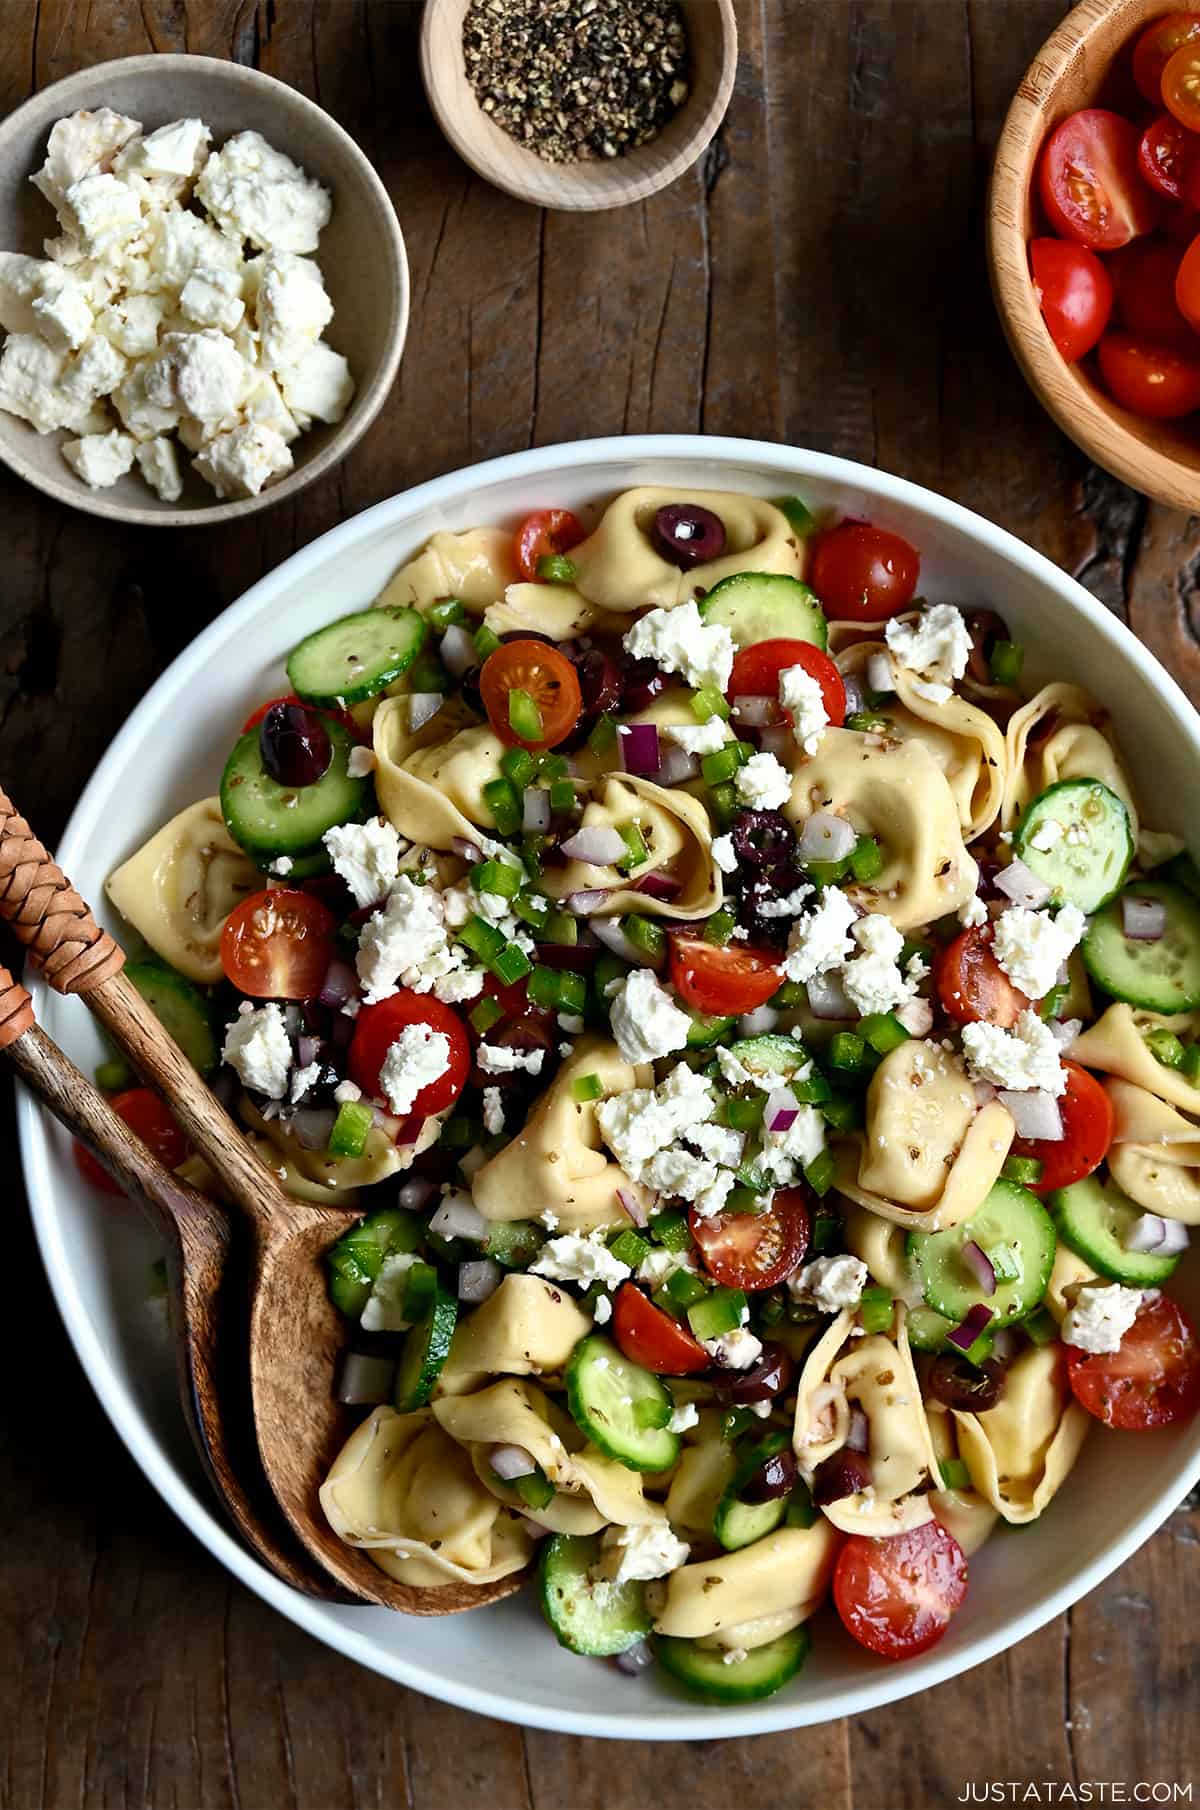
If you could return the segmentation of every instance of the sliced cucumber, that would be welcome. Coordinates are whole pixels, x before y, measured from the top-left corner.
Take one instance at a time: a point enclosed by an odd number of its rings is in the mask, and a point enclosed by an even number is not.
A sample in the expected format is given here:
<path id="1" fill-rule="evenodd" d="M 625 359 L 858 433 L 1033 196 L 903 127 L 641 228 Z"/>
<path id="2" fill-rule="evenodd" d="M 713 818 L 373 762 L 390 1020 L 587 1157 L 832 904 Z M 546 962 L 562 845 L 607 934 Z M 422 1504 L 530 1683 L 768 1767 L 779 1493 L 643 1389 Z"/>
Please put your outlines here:
<path id="1" fill-rule="evenodd" d="M 219 1055 L 209 1004 L 204 995 L 185 977 L 162 962 L 126 963 L 125 974 L 179 1047 L 203 1077 L 211 1074 L 217 1066 Z"/>
<path id="2" fill-rule="evenodd" d="M 508 1269 L 526 1269 L 545 1243 L 545 1234 L 540 1227 L 529 1221 L 487 1221 L 487 1233 L 481 1245 L 481 1253 Z"/>
<path id="3" fill-rule="evenodd" d="M 426 1405 L 448 1356 L 457 1318 L 457 1303 L 453 1297 L 439 1288 L 426 1317 L 409 1331 L 397 1369 L 395 1405 L 400 1413 L 410 1413 Z"/>
<path id="4" fill-rule="evenodd" d="M 1112 1280 L 1136 1286 L 1149 1287 L 1164 1283 L 1172 1274 L 1180 1261 L 1178 1254 L 1169 1256 L 1126 1250 L 1124 1241 L 1143 1211 L 1110 1180 L 1102 1183 L 1094 1174 L 1050 1195 L 1049 1202 L 1057 1227 L 1065 1243 L 1099 1273 Z"/>
<path id="5" fill-rule="evenodd" d="M 730 1054 L 753 1074 L 789 1078 L 799 1070 L 808 1066 L 811 1060 L 808 1051 L 797 1038 L 785 1034 L 769 1033 L 735 1042 L 729 1046 Z"/>
<path id="6" fill-rule="evenodd" d="M 924 1352 L 937 1352 L 943 1349 L 947 1334 L 953 1330 L 954 1322 L 930 1308 L 918 1306 L 907 1309 L 906 1328 L 909 1344 L 913 1349 Z"/>
<path id="7" fill-rule="evenodd" d="M 240 737 L 229 758 L 221 781 L 220 800 L 224 821 L 233 838 L 262 865 L 280 856 L 305 857 L 314 852 L 325 832 L 336 825 L 363 820 L 371 804 L 370 780 L 350 778 L 346 765 L 355 743 L 341 724 L 331 720 L 326 723 L 332 746 L 332 759 L 326 773 L 313 784 L 291 790 L 277 783 L 266 771 L 261 760 L 259 728 L 253 728 Z"/>
<path id="8" fill-rule="evenodd" d="M 666 1471 L 678 1461 L 681 1437 L 667 1428 L 674 1406 L 667 1388 L 657 1376 L 628 1360 L 610 1340 L 594 1334 L 579 1341 L 568 1363 L 565 1378 L 569 1409 L 578 1426 L 601 1452 L 631 1469 L 644 1472 Z"/>
<path id="9" fill-rule="evenodd" d="M 692 1048 L 706 1048 L 724 1042 L 737 1023 L 736 1018 L 724 1016 L 709 1016 L 693 1010 L 689 1013 L 691 1024 L 687 1034 L 687 1047 Z"/>
<path id="10" fill-rule="evenodd" d="M 713 1520 L 713 1534 L 725 1551 L 733 1551 L 749 1545 L 775 1530 L 785 1519 L 788 1504 L 786 1496 L 760 1503 L 748 1503 L 742 1500 L 742 1492 L 767 1459 L 775 1455 L 790 1444 L 789 1435 L 779 1430 L 760 1440 L 739 1464 L 728 1487 L 718 1503 Z"/>
<path id="11" fill-rule="evenodd" d="M 1123 895 L 1161 902 L 1167 911 L 1164 936 L 1153 942 L 1130 939 L 1124 934 L 1121 897 L 1114 899 L 1089 924 L 1081 949 L 1088 973 L 1110 996 L 1135 1006 L 1169 1015 L 1193 1009 L 1200 1004 L 1200 901 L 1178 885 L 1163 881 L 1144 880 L 1132 884 Z"/>
<path id="12" fill-rule="evenodd" d="M 806 584 L 787 575 L 748 572 L 731 575 L 714 586 L 699 606 L 705 624 L 727 626 L 736 645 L 743 647 L 762 641 L 784 638 L 808 642 L 823 650 L 827 645 L 827 626 L 824 612 L 814 591 Z"/>
<path id="13" fill-rule="evenodd" d="M 1018 1320 L 1038 1306 L 1048 1285 L 1056 1248 L 1054 1222 L 1033 1192 L 1010 1182 L 998 1181 L 972 1217 L 947 1231 L 909 1234 L 907 1252 L 916 1265 L 928 1306 L 957 1326 L 974 1306 L 982 1304 L 993 1311 L 989 1331 Z M 962 1254 L 962 1246 L 972 1239 L 986 1254 L 991 1247 L 1002 1245 L 1015 1255 L 1021 1274 L 1008 1281 L 999 1281 L 993 1294 L 986 1296 Z"/>
<path id="14" fill-rule="evenodd" d="M 339 1239 L 325 1255 L 330 1270 L 329 1291 L 334 1305 L 349 1318 L 359 1319 L 386 1257 L 394 1252 L 411 1252 L 418 1249 L 424 1225 L 414 1214 L 397 1207 L 383 1209 L 360 1221 Z"/>
<path id="15" fill-rule="evenodd" d="M 655 1654 L 665 1671 L 697 1695 L 715 1703 L 740 1703 L 763 1699 L 777 1692 L 801 1669 L 812 1644 L 806 1625 L 801 1625 L 734 1660 L 719 1648 L 702 1647 L 692 1640 L 660 1636 L 655 1641 Z"/>
<path id="16" fill-rule="evenodd" d="M 542 1609 L 560 1644 L 578 1655 L 602 1657 L 620 1654 L 646 1637 L 652 1627 L 645 1601 L 645 1585 L 635 1579 L 619 1585 L 591 1576 L 600 1556 L 600 1536 L 573 1536 L 558 1534 L 544 1541 L 538 1573 Z"/>
<path id="17" fill-rule="evenodd" d="M 1058 903 L 1071 903 L 1089 915 L 1107 902 L 1121 887 L 1136 848 L 1128 811 L 1123 801 L 1109 788 L 1095 779 L 1081 778 L 1056 782 L 1029 804 L 1013 837 L 1012 850 L 1036 876 L 1050 886 Z"/>
<path id="18" fill-rule="evenodd" d="M 399 678 L 412 664 L 427 639 L 428 626 L 418 611 L 402 606 L 373 607 L 344 617 L 306 637 L 293 651 L 287 663 L 288 678 L 296 695 L 311 703 L 339 707 L 368 700 Z"/>

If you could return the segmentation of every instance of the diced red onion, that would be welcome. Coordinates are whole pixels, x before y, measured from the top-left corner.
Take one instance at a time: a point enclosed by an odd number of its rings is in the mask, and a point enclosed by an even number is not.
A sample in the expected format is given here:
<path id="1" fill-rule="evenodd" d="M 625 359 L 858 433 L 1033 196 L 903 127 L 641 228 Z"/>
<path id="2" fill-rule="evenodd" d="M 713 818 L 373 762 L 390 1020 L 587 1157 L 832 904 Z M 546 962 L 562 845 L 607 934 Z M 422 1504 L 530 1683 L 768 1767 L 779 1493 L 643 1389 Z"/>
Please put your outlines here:
<path id="1" fill-rule="evenodd" d="M 1066 1055 L 1083 1028 L 1083 1021 L 1079 1017 L 1068 1020 L 1051 1022 L 1050 1029 L 1059 1047 L 1060 1054 Z"/>
<path id="2" fill-rule="evenodd" d="M 489 1454 L 489 1463 L 495 1474 L 505 1481 L 512 1481 L 534 1474 L 537 1468 L 536 1462 L 526 1449 L 514 1445 L 493 1445 Z"/>
<path id="3" fill-rule="evenodd" d="M 610 865 L 626 857 L 628 850 L 625 840 L 615 828 L 602 825 L 593 825 L 581 828 L 561 844 L 562 853 L 570 859 L 597 866 Z"/>
<path id="4" fill-rule="evenodd" d="M 666 959 L 665 954 L 654 962 L 641 950 L 634 945 L 621 927 L 619 920 L 612 918 L 596 918 L 591 921 L 594 932 L 606 948 L 623 960 L 635 966 L 646 966 L 661 967 Z"/>
<path id="5" fill-rule="evenodd" d="M 696 756 L 677 744 L 669 743 L 662 749 L 657 781 L 662 786 L 672 786 L 696 778 L 701 771 L 700 762 Z"/>
<path id="6" fill-rule="evenodd" d="M 964 1262 L 985 1294 L 995 1295 L 997 1282 L 994 1265 L 976 1240 L 966 1240 L 961 1247 L 961 1254 Z"/>
<path id="7" fill-rule="evenodd" d="M 772 755 L 786 765 L 795 750 L 795 742 L 792 729 L 786 725 L 773 725 L 758 731 L 758 744 L 760 751 Z"/>
<path id="8" fill-rule="evenodd" d="M 471 1242 L 480 1243 L 487 1235 L 487 1222 L 467 1196 L 452 1194 L 444 1198 L 441 1205 L 431 1218 L 429 1224 L 430 1231 L 445 1239 L 462 1238 Z"/>
<path id="9" fill-rule="evenodd" d="M 476 842 L 454 834 L 450 839 L 452 851 L 462 859 L 472 863 L 479 863 L 482 859 L 482 851 Z"/>
<path id="10" fill-rule="evenodd" d="M 1174 1255 L 1188 1248 L 1189 1237 L 1186 1225 L 1146 1212 L 1135 1221 L 1124 1241 L 1124 1249 L 1133 1252 L 1153 1252 L 1159 1255 Z"/>
<path id="11" fill-rule="evenodd" d="M 996 1099 L 999 1091 L 994 1083 L 981 1079 L 974 1082 L 972 1088 L 974 1099 L 977 1106 L 981 1108 L 987 1105 Z"/>
<path id="12" fill-rule="evenodd" d="M 915 997 L 904 1002 L 895 1012 L 897 1019 L 912 1036 L 921 1038 L 929 1034 L 933 1024 L 933 1009 L 930 1001 L 919 997 Z"/>
<path id="13" fill-rule="evenodd" d="M 409 725 L 410 733 L 415 733 L 425 726 L 441 710 L 444 701 L 443 694 L 435 692 L 414 692 L 409 695 Z"/>
<path id="14" fill-rule="evenodd" d="M 339 1402 L 350 1405 L 373 1406 L 389 1402 L 392 1397 L 396 1365 L 394 1359 L 346 1350 L 342 1356 L 335 1396 Z"/>
<path id="15" fill-rule="evenodd" d="M 1125 893 L 1121 900 L 1122 929 L 1125 936 L 1131 940 L 1156 943 L 1165 934 L 1167 922 L 1166 904 L 1161 900 Z"/>
<path id="16" fill-rule="evenodd" d="M 857 841 L 856 833 L 847 820 L 828 811 L 818 811 L 808 818 L 801 831 L 797 846 L 797 854 L 802 862 L 816 860 L 836 862 L 846 858 L 852 853 Z"/>
<path id="17" fill-rule="evenodd" d="M 479 658 L 472 634 L 461 624 L 452 624 L 443 634 L 440 646 L 440 658 L 447 671 L 455 678 L 461 678 L 469 669 L 477 664 Z"/>
<path id="18" fill-rule="evenodd" d="M 735 697 L 732 701 L 731 709 L 733 717 L 741 724 L 751 727 L 762 728 L 772 725 L 778 720 L 779 712 L 777 701 L 769 695 Z"/>
<path id="19" fill-rule="evenodd" d="M 1052 888 L 1041 880 L 1020 858 L 1016 858 L 995 876 L 994 886 L 1015 904 L 1031 908 L 1039 906 L 1051 897 Z"/>
<path id="20" fill-rule="evenodd" d="M 407 1210 L 419 1212 L 426 1206 L 436 1192 L 436 1187 L 433 1182 L 422 1177 L 415 1177 L 403 1183 L 399 1190 L 398 1197 L 399 1205 Z"/>
<path id="21" fill-rule="evenodd" d="M 322 1004 L 333 1007 L 342 1005 L 354 995 L 357 987 L 357 976 L 353 967 L 336 956 L 330 963 L 320 989 L 319 998 Z"/>
<path id="22" fill-rule="evenodd" d="M 866 700 L 864 691 L 860 680 L 854 675 L 843 676 L 843 684 L 845 695 L 845 716 L 863 712 L 866 708 Z"/>
<path id="23" fill-rule="evenodd" d="M 891 693 L 895 688 L 895 678 L 891 656 L 886 652 L 881 650 L 869 656 L 865 671 L 867 688 L 874 693 Z"/>
<path id="24" fill-rule="evenodd" d="M 1061 1110 L 1057 1098 L 1048 1092 L 1040 1090 L 1001 1090 L 998 1097 L 1013 1118 L 1017 1134 L 1020 1138 L 1056 1142 L 1063 1140 L 1064 1132 Z"/>
<path id="25" fill-rule="evenodd" d="M 827 972 L 812 977 L 805 985 L 810 1009 L 817 1018 L 829 1020 L 848 1020 L 858 1017 L 856 1009 L 845 992 L 840 976 L 835 972 Z"/>
<path id="26" fill-rule="evenodd" d="M 653 724 L 629 724 L 618 727 L 617 739 L 623 770 L 628 773 L 650 779 L 657 779 L 660 771 L 660 757 L 658 728 Z"/>
<path id="27" fill-rule="evenodd" d="M 771 1033 L 778 1025 L 780 1014 L 776 1009 L 768 1005 L 763 1005 L 748 1013 L 742 1015 L 739 1020 L 739 1034 L 743 1037 L 750 1038 Z"/>
<path id="28" fill-rule="evenodd" d="M 604 889 L 579 890 L 566 896 L 565 902 L 569 910 L 576 916 L 587 917 L 595 913 L 603 907 L 608 897 L 608 891 Z"/>
<path id="29" fill-rule="evenodd" d="M 308 1067 L 318 1059 L 321 1048 L 321 1039 L 308 1033 L 304 1033 L 297 1038 L 297 1055 L 298 1063 L 301 1068 Z"/>
<path id="30" fill-rule="evenodd" d="M 642 1676 L 654 1663 L 654 1653 L 651 1644 L 645 1640 L 641 1640 L 615 1656 L 616 1668 L 627 1676 L 636 1677 Z"/>
<path id="31" fill-rule="evenodd" d="M 764 1110 L 763 1123 L 766 1130 L 773 1133 L 781 1133 L 787 1131 L 798 1116 L 799 1104 L 792 1090 L 787 1087 L 777 1087 L 768 1094 Z"/>
<path id="32" fill-rule="evenodd" d="M 675 898 L 681 889 L 682 882 L 677 878 L 666 873 L 654 871 L 645 875 L 638 881 L 634 890 L 663 902 L 668 902 Z"/>
<path id="33" fill-rule="evenodd" d="M 866 1452 L 869 1448 L 869 1425 L 866 1414 L 861 1408 L 856 1407 L 851 1410 L 846 1444 L 849 1449 L 859 1452 Z"/>
<path id="34" fill-rule="evenodd" d="M 648 1217 L 637 1197 L 630 1191 L 626 1189 L 616 1189 L 617 1198 L 621 1206 L 635 1225 L 639 1227 L 645 1227 L 648 1222 Z"/>
<path id="35" fill-rule="evenodd" d="M 947 1341 L 963 1351 L 969 1350 L 994 1317 L 993 1310 L 985 1305 L 977 1304 L 970 1309 L 962 1323 L 946 1334 Z"/>
<path id="36" fill-rule="evenodd" d="M 458 1268 L 457 1295 L 459 1300 L 475 1304 L 481 1303 L 490 1297 L 498 1287 L 502 1278 L 500 1266 L 493 1259 L 479 1259 L 461 1263 Z"/>
<path id="37" fill-rule="evenodd" d="M 309 1108 L 301 1107 L 292 1116 L 290 1124 L 291 1133 L 303 1149 L 310 1151 L 326 1149 L 336 1116 L 334 1109 L 317 1107 Z"/>
<path id="38" fill-rule="evenodd" d="M 522 828 L 528 832 L 543 833 L 549 830 L 551 822 L 551 805 L 548 791 L 539 787 L 531 787 L 524 792 Z"/>

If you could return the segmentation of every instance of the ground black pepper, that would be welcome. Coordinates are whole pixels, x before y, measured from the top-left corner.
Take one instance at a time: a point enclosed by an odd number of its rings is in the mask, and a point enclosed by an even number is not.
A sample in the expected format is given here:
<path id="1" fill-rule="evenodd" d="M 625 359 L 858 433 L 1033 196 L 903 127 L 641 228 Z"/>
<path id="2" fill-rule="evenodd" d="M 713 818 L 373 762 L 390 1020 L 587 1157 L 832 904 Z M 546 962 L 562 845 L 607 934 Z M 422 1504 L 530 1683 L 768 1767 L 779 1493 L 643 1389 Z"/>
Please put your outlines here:
<path id="1" fill-rule="evenodd" d="M 688 42 L 680 7 L 672 0 L 472 0 L 464 19 L 463 42 L 467 74 L 482 108 L 512 137 L 551 163 L 618 156 L 653 139 L 688 96 Z"/>

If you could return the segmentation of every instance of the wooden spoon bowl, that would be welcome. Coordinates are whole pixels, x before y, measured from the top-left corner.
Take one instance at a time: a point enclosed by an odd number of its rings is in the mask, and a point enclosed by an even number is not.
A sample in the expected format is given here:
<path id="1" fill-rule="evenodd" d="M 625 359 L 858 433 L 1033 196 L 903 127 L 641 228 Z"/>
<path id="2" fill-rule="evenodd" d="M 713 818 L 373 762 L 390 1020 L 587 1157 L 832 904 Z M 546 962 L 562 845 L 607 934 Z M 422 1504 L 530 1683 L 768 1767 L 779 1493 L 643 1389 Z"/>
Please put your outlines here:
<path id="1" fill-rule="evenodd" d="M 248 1372 L 241 1379 L 266 1480 L 306 1553 L 356 1599 L 417 1615 L 444 1615 L 484 1606 L 521 1588 L 523 1572 L 478 1587 L 454 1582 L 438 1588 L 420 1588 L 395 1581 L 373 1564 L 364 1552 L 343 1543 L 326 1521 L 317 1496 L 320 1484 L 351 1428 L 349 1414 L 333 1398 L 333 1376 L 344 1325 L 328 1298 L 322 1258 L 347 1227 L 346 1213 L 291 1199 L 271 1174 L 123 972 L 124 956 L 0 790 L 0 910 L 59 992 L 77 992 L 144 1080 L 163 1095 L 193 1146 L 209 1165 L 250 1228 L 246 1282 L 249 1300 Z"/>
<path id="2" fill-rule="evenodd" d="M 1029 270 L 1028 243 L 1037 230 L 1032 192 L 1040 150 L 1050 132 L 1072 111 L 1105 102 L 1114 62 L 1145 23 L 1171 10 L 1168 0 L 1082 0 L 1054 31 L 1030 66 L 1013 99 L 998 142 L 989 193 L 987 239 L 990 276 L 995 300 L 1009 344 L 1032 390 L 1063 431 L 1098 465 L 1163 503 L 1193 511 L 1200 509 L 1200 434 L 1195 419 L 1154 422 L 1135 415 L 1115 404 L 1094 379 L 1088 362 L 1068 366 L 1054 346 L 1040 313 Z"/>

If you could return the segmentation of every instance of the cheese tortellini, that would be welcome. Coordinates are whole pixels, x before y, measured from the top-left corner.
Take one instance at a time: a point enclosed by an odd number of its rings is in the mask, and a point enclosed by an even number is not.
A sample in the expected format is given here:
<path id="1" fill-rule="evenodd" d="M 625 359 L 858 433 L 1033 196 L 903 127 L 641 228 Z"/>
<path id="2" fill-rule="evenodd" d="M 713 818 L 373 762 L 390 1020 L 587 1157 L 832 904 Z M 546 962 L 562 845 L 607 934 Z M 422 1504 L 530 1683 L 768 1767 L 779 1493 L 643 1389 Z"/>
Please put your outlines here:
<path id="1" fill-rule="evenodd" d="M 433 603 L 454 596 L 479 615 L 503 598 L 508 587 L 519 580 L 511 532 L 489 527 L 456 532 L 437 531 L 415 557 L 399 568 L 376 601 L 377 607 L 406 606 L 425 614 Z"/>
<path id="2" fill-rule="evenodd" d="M 218 798 L 209 798 L 184 809 L 108 877 L 105 890 L 114 906 L 161 958 L 197 984 L 214 984 L 223 979 L 220 951 L 221 932 L 228 915 L 242 899 L 264 886 L 263 875 L 226 829 Z"/>
<path id="3" fill-rule="evenodd" d="M 1190 1225 L 1200 1225 L 1200 1125 L 1145 1089 L 1114 1078 L 1106 1087 L 1114 1108 L 1114 1141 L 1108 1156 L 1109 1173 L 1120 1189 L 1145 1211 Z"/>
<path id="4" fill-rule="evenodd" d="M 1073 1399 L 1065 1374 L 1060 1345 L 1051 1343 L 1024 1349 L 1008 1368 L 1004 1390 L 996 1406 L 978 1415 L 954 1409 L 959 1452 L 968 1469 L 974 1489 L 1009 1523 L 1023 1524 L 1036 1518 L 1058 1491 L 1075 1462 L 1091 1422 L 1087 1412 Z"/>
<path id="5" fill-rule="evenodd" d="M 1142 1028 L 1152 1028 L 1166 1022 L 1154 1014 L 1142 1012 L 1125 1003 L 1112 1003 L 1100 1017 L 1074 1040 L 1070 1051 L 1071 1059 L 1091 1069 L 1117 1077 L 1184 1111 L 1196 1110 L 1198 1093 L 1186 1076 L 1156 1059 L 1145 1042 Z"/>
<path id="6" fill-rule="evenodd" d="M 747 571 L 802 576 L 802 546 L 783 513 L 770 503 L 748 495 L 678 488 L 642 487 L 623 492 L 608 506 L 594 532 L 570 552 L 576 571 L 576 586 L 586 599 L 610 611 L 626 614 L 649 606 L 668 607 L 703 595 L 724 577 Z M 659 553 L 649 534 L 657 510 L 672 504 L 698 505 L 718 516 L 725 527 L 726 551 L 720 558 L 683 572 Z"/>
<path id="7" fill-rule="evenodd" d="M 613 774 L 597 780 L 582 816 L 583 829 L 638 827 L 647 848 L 647 858 L 624 870 L 572 859 L 559 869 L 547 869 L 541 878 L 547 896 L 561 900 L 575 893 L 602 890 L 608 894 L 602 909 L 605 917 L 631 912 L 689 920 L 709 916 L 721 906 L 723 896 L 722 875 L 712 855 L 712 832 L 707 812 L 700 802 L 687 794 L 630 774 Z M 652 875 L 673 880 L 679 888 L 666 901 L 636 887 Z"/>
<path id="8" fill-rule="evenodd" d="M 1103 783 L 1126 803 L 1135 840 L 1138 832 L 1138 816 L 1130 780 L 1112 740 L 1108 712 L 1090 694 L 1073 684 L 1056 683 L 1045 686 L 1031 701 L 1013 714 L 1006 735 L 1007 771 L 1000 821 L 1006 830 L 1014 826 L 1029 803 L 1053 783 L 1074 778 L 1094 778 Z"/>
<path id="9" fill-rule="evenodd" d="M 667 1578 L 662 1605 L 654 1619 L 655 1632 L 668 1636 L 702 1639 L 784 1612 L 791 1627 L 817 1611 L 827 1594 L 839 1543 L 837 1533 L 829 1522 L 820 1518 L 809 1528 L 783 1528 L 739 1551 L 727 1552 L 682 1566 Z M 767 1638 L 784 1630 L 776 1626 Z"/>
<path id="10" fill-rule="evenodd" d="M 591 1329 L 592 1321 L 580 1309 L 574 1298 L 548 1280 L 521 1272 L 507 1274 L 492 1295 L 469 1316 L 458 1320 L 448 1358 L 437 1384 L 438 1395 L 467 1393 L 495 1376 L 561 1374 L 575 1346 Z"/>
<path id="11" fill-rule="evenodd" d="M 448 703 L 415 733 L 410 726 L 410 700 L 406 694 L 385 699 L 376 711 L 373 724 L 376 791 L 384 814 L 405 838 L 445 851 L 460 841 L 477 841 L 479 829 L 494 830 L 495 820 L 482 788 L 496 777 L 504 747 L 487 724 L 478 722 L 462 703 Z"/>

